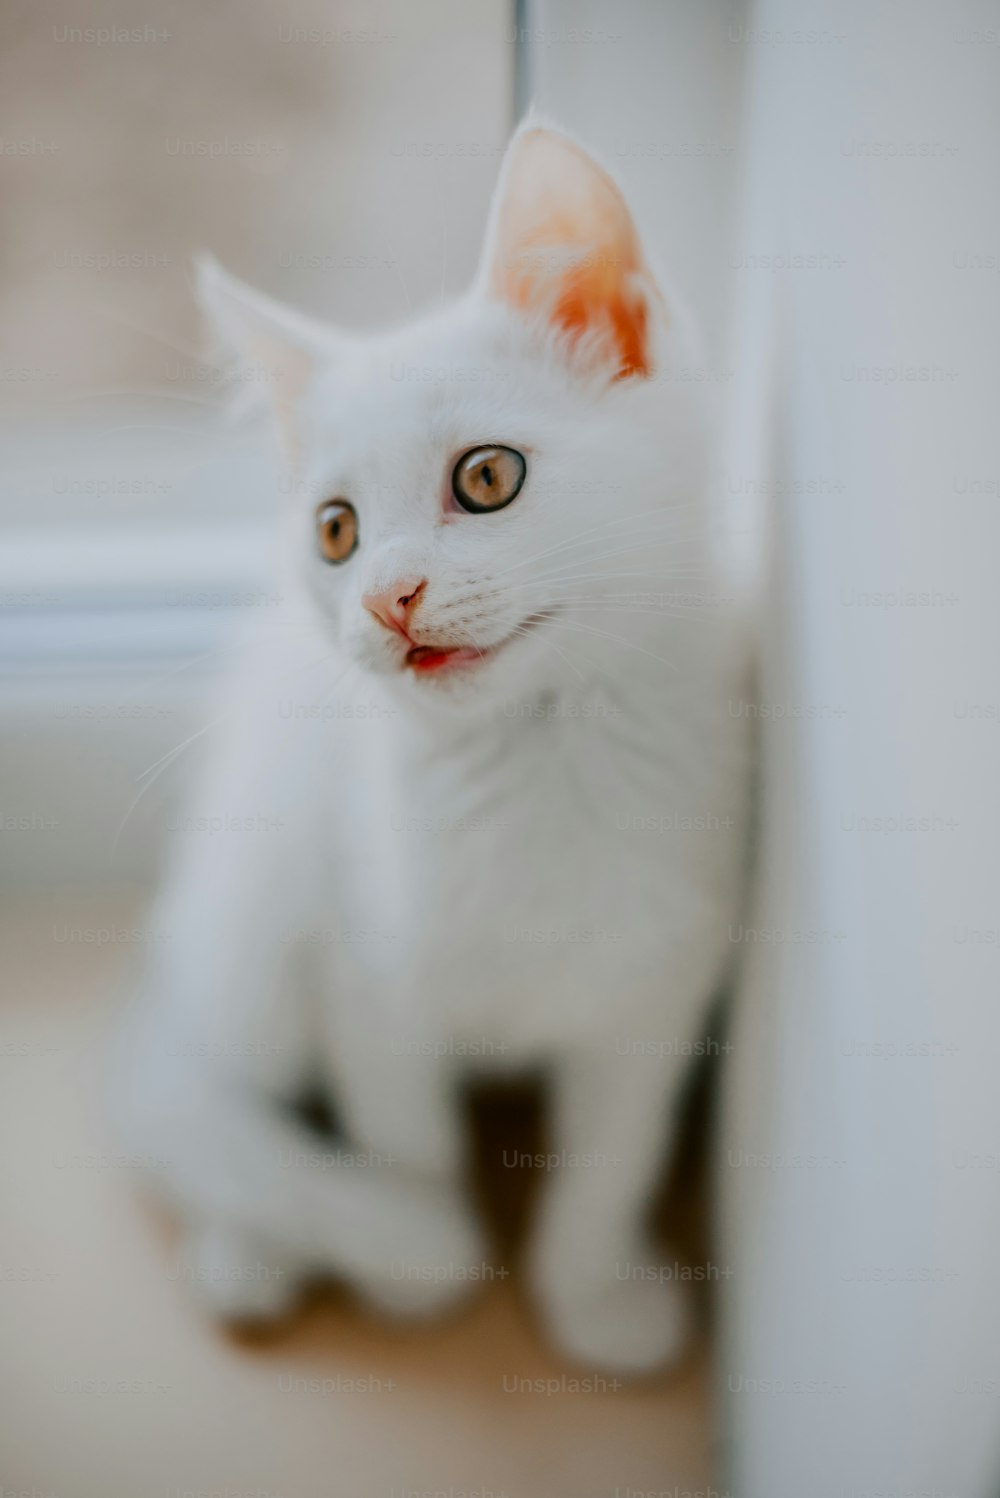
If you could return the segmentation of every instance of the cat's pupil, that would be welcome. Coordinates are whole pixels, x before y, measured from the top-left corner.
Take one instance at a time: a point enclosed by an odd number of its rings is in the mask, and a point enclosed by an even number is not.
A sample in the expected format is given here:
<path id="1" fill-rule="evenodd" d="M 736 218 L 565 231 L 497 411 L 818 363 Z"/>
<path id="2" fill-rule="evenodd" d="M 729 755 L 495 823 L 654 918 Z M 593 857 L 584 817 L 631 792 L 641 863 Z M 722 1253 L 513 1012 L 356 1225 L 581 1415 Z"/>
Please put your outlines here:
<path id="1" fill-rule="evenodd" d="M 482 472 L 482 476 L 485 483 L 489 486 L 493 485 L 494 478 L 492 468 L 488 465 L 484 465 Z"/>

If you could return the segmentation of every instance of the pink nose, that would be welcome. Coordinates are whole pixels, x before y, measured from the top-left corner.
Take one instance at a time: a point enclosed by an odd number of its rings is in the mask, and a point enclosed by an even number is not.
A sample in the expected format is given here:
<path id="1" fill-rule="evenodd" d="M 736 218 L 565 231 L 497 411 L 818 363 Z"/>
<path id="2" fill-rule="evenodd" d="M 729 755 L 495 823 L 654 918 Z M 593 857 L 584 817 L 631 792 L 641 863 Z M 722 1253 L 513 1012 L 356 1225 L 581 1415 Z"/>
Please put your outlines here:
<path id="1" fill-rule="evenodd" d="M 389 587 L 381 591 L 365 594 L 362 599 L 364 607 L 386 627 L 402 634 L 407 635 L 410 613 L 426 584 L 426 579 L 404 578 L 397 580 Z"/>

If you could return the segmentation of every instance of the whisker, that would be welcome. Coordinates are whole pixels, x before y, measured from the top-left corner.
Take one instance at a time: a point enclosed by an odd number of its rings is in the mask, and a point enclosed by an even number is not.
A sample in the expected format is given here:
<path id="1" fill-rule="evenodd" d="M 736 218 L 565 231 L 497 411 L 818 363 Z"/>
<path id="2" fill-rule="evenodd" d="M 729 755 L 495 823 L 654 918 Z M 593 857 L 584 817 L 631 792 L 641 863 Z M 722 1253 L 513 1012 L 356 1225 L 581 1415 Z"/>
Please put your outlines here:
<path id="1" fill-rule="evenodd" d="M 709 612 L 705 604 L 694 602 L 687 604 L 681 602 L 658 605 L 654 607 L 637 607 L 633 608 L 618 606 L 605 607 L 593 604 L 587 600 L 561 600 L 574 615 L 581 612 L 627 615 L 633 617 L 676 619 L 689 619 L 693 617 L 704 617 Z"/>
<path id="2" fill-rule="evenodd" d="M 617 557 L 626 557 L 638 551 L 647 551 L 668 546 L 682 546 L 690 544 L 685 541 L 675 541 L 643 535 L 606 549 L 594 550 L 588 554 L 568 559 L 571 565 L 584 564 Z M 538 580 L 569 575 L 558 571 L 550 571 L 538 573 Z M 674 565 L 690 566 L 698 565 L 694 560 L 686 562 L 680 557 Z"/>
<path id="3" fill-rule="evenodd" d="M 584 573 L 546 575 L 542 574 L 538 579 L 528 582 L 508 585 L 508 591 L 521 591 L 536 588 L 541 584 L 557 584 L 564 585 L 587 581 L 613 581 L 618 579 L 641 578 L 650 578 L 667 581 L 672 579 L 695 580 L 701 575 L 708 575 L 705 570 L 681 565 L 668 570 L 656 571 L 604 571 Z"/>
<path id="4" fill-rule="evenodd" d="M 578 605 L 596 607 L 609 607 L 635 605 L 639 607 L 649 607 L 651 600 L 670 600 L 675 598 L 684 603 L 693 598 L 700 602 L 703 596 L 665 586 L 658 588 L 633 589 L 623 593 L 608 593 L 603 595 L 587 592 L 575 594 L 561 593 L 552 601 L 562 607 L 572 607 Z"/>
<path id="5" fill-rule="evenodd" d="M 116 851 L 124 829 L 132 814 L 146 793 L 165 771 L 179 759 L 182 753 L 220 723 L 231 719 L 245 709 L 245 704 L 240 704 L 217 717 L 155 761 L 136 777 L 136 783 L 146 780 L 126 811 L 118 828 L 112 846 L 112 854 Z M 330 652 L 317 660 L 298 667 L 283 677 L 282 682 L 300 673 L 335 657 L 339 652 Z M 269 686 L 278 684 L 268 682 Z"/>
<path id="6" fill-rule="evenodd" d="M 636 524 L 640 521 L 655 518 L 672 520 L 682 511 L 699 507 L 692 505 L 667 508 L 663 506 L 625 518 L 617 517 L 591 526 L 568 540 L 563 541 L 519 561 L 498 575 L 502 576 L 521 567 L 581 544 L 598 533 L 613 528 Z"/>
<path id="7" fill-rule="evenodd" d="M 683 601 L 693 598 L 701 600 L 708 595 L 679 590 L 678 584 L 696 584 L 700 581 L 695 577 L 680 576 L 680 577 L 658 579 L 659 586 L 646 586 L 620 591 L 610 591 L 599 593 L 595 591 L 581 591 L 577 593 L 561 592 L 552 599 L 561 606 L 568 606 L 576 603 L 597 606 L 649 603 L 649 599 L 677 598 Z"/>
<path id="8" fill-rule="evenodd" d="M 135 783 L 139 783 L 161 766 L 165 768 L 172 760 L 186 748 L 195 742 L 214 727 L 232 717 L 238 709 L 231 709 L 215 718 L 174 746 L 158 759 L 153 762 L 135 777 Z"/>
<path id="9" fill-rule="evenodd" d="M 554 642 L 547 639 L 543 633 L 530 630 L 523 625 L 515 626 L 514 633 L 528 637 L 533 637 L 536 633 L 539 640 L 549 646 L 570 668 L 577 675 L 581 682 L 585 682 L 585 677 L 576 665 Z M 549 614 L 542 614 L 541 618 L 551 618 Z M 588 666 L 596 664 L 586 658 Z"/>
<path id="10" fill-rule="evenodd" d="M 598 661 L 593 660 L 590 656 L 584 657 L 587 666 L 617 680 L 615 674 L 609 667 Z M 547 644 L 563 659 L 572 666 L 573 664 L 554 642 L 547 639 L 543 629 L 537 632 L 538 638 Z M 557 611 L 542 610 L 535 616 L 541 621 L 557 621 Z M 586 678 L 577 670 L 581 680 L 585 682 Z"/>
<path id="11" fill-rule="evenodd" d="M 148 790 L 159 778 L 181 755 L 185 749 L 223 719 L 219 718 L 210 723 L 169 752 L 161 761 L 156 762 L 159 768 L 150 767 L 143 772 L 143 776 L 153 773 L 141 788 L 127 809 L 118 827 L 112 844 L 111 853 L 115 853 L 126 825 L 134 811 Z"/>
<path id="12" fill-rule="evenodd" d="M 195 739 L 215 725 L 235 715 L 241 709 L 233 708 L 215 719 L 189 738 L 183 741 L 176 749 L 184 748 Z M 283 682 L 334 657 L 338 652 L 328 652 L 315 661 L 297 666 L 290 672 L 281 678 Z M 176 751 L 171 749 L 166 755 L 155 761 L 136 777 L 137 781 L 142 779 Z M 268 687 L 277 683 L 269 682 Z"/>
<path id="13" fill-rule="evenodd" d="M 600 630 L 593 626 L 560 618 L 548 621 L 558 627 L 576 629 L 599 636 L 616 643 L 627 646 L 652 659 L 656 660 L 672 670 L 678 670 L 676 664 L 669 661 L 657 653 L 648 650 L 634 642 L 623 637 Z"/>

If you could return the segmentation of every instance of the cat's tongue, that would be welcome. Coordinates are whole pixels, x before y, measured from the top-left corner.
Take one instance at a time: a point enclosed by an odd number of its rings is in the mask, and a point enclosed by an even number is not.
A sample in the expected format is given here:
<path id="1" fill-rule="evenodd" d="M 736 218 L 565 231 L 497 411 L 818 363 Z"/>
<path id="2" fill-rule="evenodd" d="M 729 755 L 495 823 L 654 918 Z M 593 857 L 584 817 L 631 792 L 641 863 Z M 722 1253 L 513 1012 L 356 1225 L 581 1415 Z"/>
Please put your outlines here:
<path id="1" fill-rule="evenodd" d="M 406 663 L 418 674 L 425 674 L 444 671 L 457 666 L 474 664 L 482 660 L 486 652 L 470 646 L 443 648 L 431 646 L 414 646 L 407 652 Z"/>

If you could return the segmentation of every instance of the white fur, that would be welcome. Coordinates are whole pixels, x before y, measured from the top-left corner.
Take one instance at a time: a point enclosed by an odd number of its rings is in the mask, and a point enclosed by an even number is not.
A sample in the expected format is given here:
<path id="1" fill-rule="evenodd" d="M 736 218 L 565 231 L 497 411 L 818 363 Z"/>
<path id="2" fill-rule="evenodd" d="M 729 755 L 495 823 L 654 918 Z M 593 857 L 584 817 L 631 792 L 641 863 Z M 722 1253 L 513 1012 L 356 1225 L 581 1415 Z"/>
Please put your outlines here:
<path id="1" fill-rule="evenodd" d="M 567 1162 L 549 1173 L 528 1262 L 537 1303 L 551 1337 L 571 1356 L 609 1369 L 644 1370 L 679 1352 L 688 1314 L 677 1287 L 640 1276 L 653 1259 L 643 1215 L 669 1143 L 686 1045 L 704 1034 L 706 1005 L 721 974 L 742 871 L 745 809 L 743 721 L 728 705 L 743 694 L 743 624 L 718 596 L 710 517 L 704 504 L 706 440 L 695 387 L 682 374 L 696 361 L 676 305 L 656 329 L 655 378 L 609 381 L 586 344 L 577 349 L 489 296 L 481 283 L 461 302 L 400 331 L 362 341 L 287 325 L 295 413 L 288 441 L 303 465 L 284 504 L 280 616 L 259 623 L 221 713 L 190 817 L 274 819 L 254 832 L 179 831 L 154 926 L 162 933 L 134 1019 L 121 1102 L 131 1145 L 157 1159 L 160 1178 L 189 1223 L 193 1281 L 221 1314 L 279 1315 L 311 1273 L 342 1274 L 376 1306 L 421 1315 L 449 1304 L 475 1283 L 489 1252 L 466 1200 L 454 1091 L 467 1075 L 544 1065 L 551 1076 L 550 1149 Z M 399 642 L 361 606 L 362 594 L 411 573 L 429 579 L 419 616 L 427 640 L 493 645 L 535 613 L 559 609 L 473 670 L 419 681 L 400 667 Z M 518 500 L 493 516 L 445 514 L 455 455 L 492 440 L 526 452 L 529 476 Z M 360 517 L 360 549 L 339 568 L 318 556 L 313 533 L 316 504 L 333 495 L 351 499 Z M 349 1137 L 339 1145 L 316 1139 L 287 1106 L 317 1086 L 334 1100 Z M 245 358 L 282 336 L 280 310 L 258 298 L 249 313 Z M 210 270 L 206 282 L 217 318 L 241 305 L 241 288 Z M 632 1041 L 665 1054 L 621 1054 Z M 660 608 L 648 595 L 680 595 Z"/>

